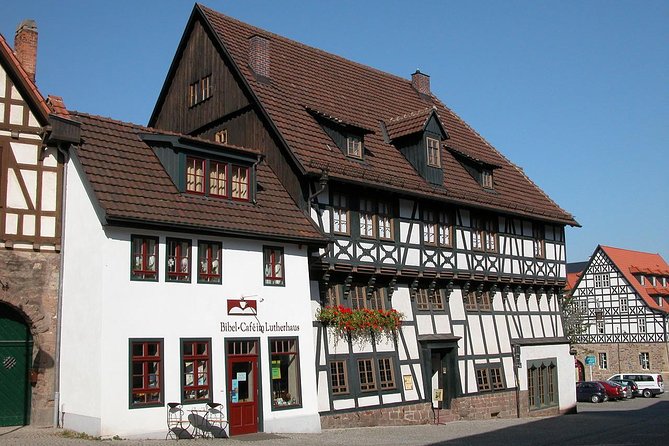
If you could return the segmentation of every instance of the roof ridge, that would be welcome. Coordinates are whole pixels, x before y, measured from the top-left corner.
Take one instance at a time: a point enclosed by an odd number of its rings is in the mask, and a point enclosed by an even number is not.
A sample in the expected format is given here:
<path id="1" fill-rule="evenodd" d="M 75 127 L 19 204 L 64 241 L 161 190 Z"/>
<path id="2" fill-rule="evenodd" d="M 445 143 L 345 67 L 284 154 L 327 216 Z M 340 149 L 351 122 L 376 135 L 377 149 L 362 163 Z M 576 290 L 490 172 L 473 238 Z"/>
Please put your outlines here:
<path id="1" fill-rule="evenodd" d="M 636 250 L 625 248 L 621 248 L 612 246 L 604 245 L 599 245 L 603 248 L 616 250 L 625 251 L 629 252 L 642 254 L 647 255 L 651 255 L 660 256 L 661 259 L 661 255 L 658 253 L 654 253 L 643 251 Z"/>

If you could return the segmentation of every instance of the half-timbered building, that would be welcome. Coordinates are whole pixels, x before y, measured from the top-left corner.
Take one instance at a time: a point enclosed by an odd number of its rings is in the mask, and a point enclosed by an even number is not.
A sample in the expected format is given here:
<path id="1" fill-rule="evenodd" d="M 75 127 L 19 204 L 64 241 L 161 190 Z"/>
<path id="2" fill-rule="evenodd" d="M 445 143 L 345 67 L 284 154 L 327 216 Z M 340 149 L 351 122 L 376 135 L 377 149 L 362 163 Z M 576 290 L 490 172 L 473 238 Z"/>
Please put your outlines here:
<path id="1" fill-rule="evenodd" d="M 309 256 L 319 409 L 323 426 L 430 422 L 436 408 L 444 408 L 440 419 L 555 414 L 569 410 L 575 406 L 573 362 L 563 330 L 557 296 L 566 282 L 564 225 L 577 225 L 573 217 L 548 198 L 521 170 L 482 138 L 431 92 L 429 76 L 417 70 L 408 80 L 342 58 L 232 19 L 201 5 L 195 5 L 149 123 L 153 127 L 259 149 L 297 205 L 310 215 L 330 243 Z M 334 306 L 375 311 L 394 309 L 405 316 L 395 337 L 360 341 L 336 337 L 333 329 L 318 322 L 321 309 Z"/>
<path id="2" fill-rule="evenodd" d="M 669 340 L 669 266 L 660 255 L 599 245 L 595 250 L 589 261 L 578 265 L 580 271 L 573 271 L 574 277 L 573 284 L 569 292 L 585 327 L 585 331 L 576 335 L 574 341 L 582 379 L 606 379 L 616 373 L 646 372 L 661 373 L 669 380 L 669 364 L 667 347 Z M 584 368 L 585 356 L 595 356 L 595 365 Z"/>

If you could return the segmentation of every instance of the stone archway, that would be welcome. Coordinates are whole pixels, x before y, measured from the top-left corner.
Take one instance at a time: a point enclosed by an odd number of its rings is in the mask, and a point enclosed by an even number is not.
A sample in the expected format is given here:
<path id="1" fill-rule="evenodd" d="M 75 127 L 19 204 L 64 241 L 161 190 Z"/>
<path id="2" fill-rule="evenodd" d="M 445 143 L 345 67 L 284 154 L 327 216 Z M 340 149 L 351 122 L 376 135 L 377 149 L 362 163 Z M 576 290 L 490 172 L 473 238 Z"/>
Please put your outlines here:
<path id="1" fill-rule="evenodd" d="M 576 381 L 585 381 L 585 376 L 584 365 L 580 360 L 576 359 L 575 360 L 575 369 Z"/>

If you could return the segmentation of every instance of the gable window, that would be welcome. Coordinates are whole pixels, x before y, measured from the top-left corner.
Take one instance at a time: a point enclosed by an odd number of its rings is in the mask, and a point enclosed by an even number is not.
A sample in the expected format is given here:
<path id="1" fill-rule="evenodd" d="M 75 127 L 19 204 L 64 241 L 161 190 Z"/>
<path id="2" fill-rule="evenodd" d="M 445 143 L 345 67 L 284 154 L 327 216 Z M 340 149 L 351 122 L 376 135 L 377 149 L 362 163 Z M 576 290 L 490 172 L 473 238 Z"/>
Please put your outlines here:
<path id="1" fill-rule="evenodd" d="M 498 248 L 497 239 L 497 233 L 496 220 L 492 218 L 482 218 L 475 215 L 472 219 L 472 248 L 475 250 L 479 250 L 489 252 L 497 252 Z"/>
<path id="2" fill-rule="evenodd" d="M 209 184 L 209 192 L 210 196 L 227 197 L 227 164 L 213 161 L 210 161 Z"/>
<path id="3" fill-rule="evenodd" d="M 594 283 L 596 288 L 602 288 L 609 287 L 610 285 L 610 278 L 608 273 L 603 273 L 605 274 L 595 274 L 594 277 Z"/>
<path id="4" fill-rule="evenodd" d="M 533 223 L 533 243 L 534 257 L 539 258 L 545 258 L 545 225 L 538 223 Z"/>
<path id="5" fill-rule="evenodd" d="M 485 188 L 489 189 L 493 189 L 493 174 L 491 170 L 483 168 L 481 171 L 481 185 Z"/>
<path id="6" fill-rule="evenodd" d="M 200 241 L 198 244 L 198 283 L 210 283 L 221 284 L 221 259 L 222 245 L 218 242 Z"/>
<path id="7" fill-rule="evenodd" d="M 211 79 L 211 75 L 207 75 L 209 76 L 206 76 L 200 80 L 200 100 L 203 101 L 207 99 L 212 96 Z"/>
<path id="8" fill-rule="evenodd" d="M 167 281 L 185 282 L 190 282 L 191 266 L 191 244 L 190 240 L 180 239 L 175 239 L 167 238 L 166 243 L 167 247 L 166 268 L 167 273 L 166 278 Z"/>
<path id="9" fill-rule="evenodd" d="M 598 354 L 599 358 L 599 368 L 605 371 L 608 367 L 608 362 L 607 353 L 605 352 L 601 352 Z"/>
<path id="10" fill-rule="evenodd" d="M 297 338 L 291 338 L 289 339 L 274 339 L 270 340 L 271 359 L 272 393 L 272 408 L 277 409 L 295 407 L 299 407 L 301 400 L 299 361 L 298 350 L 297 344 L 298 344 Z"/>
<path id="11" fill-rule="evenodd" d="M 427 311 L 434 310 L 439 311 L 444 309 L 444 305 L 442 296 L 439 290 L 435 289 L 431 290 L 426 288 L 421 288 L 416 291 L 416 309 L 419 311 Z"/>
<path id="12" fill-rule="evenodd" d="M 347 200 L 346 196 L 337 193 L 333 193 L 332 198 L 332 220 L 333 224 L 332 231 L 339 234 L 349 234 L 349 213 L 347 205 Z"/>
<path id="13" fill-rule="evenodd" d="M 379 358 L 377 362 L 378 362 L 379 372 L 379 387 L 382 389 L 395 389 L 395 384 L 393 370 L 393 363 L 392 358 L 388 357 L 389 358 Z"/>
<path id="14" fill-rule="evenodd" d="M 182 340 L 181 354 L 182 358 L 182 402 L 187 403 L 205 402 L 211 400 L 210 391 L 210 340 Z"/>
<path id="15" fill-rule="evenodd" d="M 244 200 L 249 200 L 249 171 L 248 167 L 244 167 L 235 165 L 232 165 L 232 191 L 231 196 L 233 199 Z"/>
<path id="16" fill-rule="evenodd" d="M 650 368 L 650 361 L 649 352 L 641 352 L 639 356 L 640 365 L 643 370 L 649 370 Z"/>
<path id="17" fill-rule="evenodd" d="M 377 386 L 376 385 L 374 365 L 373 361 L 370 359 L 361 359 L 357 361 L 359 374 L 360 391 L 371 391 L 376 390 Z"/>
<path id="18" fill-rule="evenodd" d="M 132 255 L 132 264 L 131 279 L 137 280 L 158 281 L 158 268 L 157 264 L 158 252 L 158 237 L 153 237 L 131 235 Z"/>
<path id="19" fill-rule="evenodd" d="M 440 152 L 440 141 L 437 139 L 428 137 L 426 138 L 427 156 L 427 162 L 428 166 L 440 168 L 441 167 Z"/>
<path id="20" fill-rule="evenodd" d="M 357 136 L 347 136 L 347 156 L 355 158 L 361 159 L 363 158 L 362 139 Z"/>
<path id="21" fill-rule="evenodd" d="M 330 388 L 333 395 L 340 394 L 347 394 L 349 393 L 347 372 L 346 361 L 340 361 L 336 360 L 334 361 L 330 361 L 329 365 L 330 367 Z"/>
<path id="22" fill-rule="evenodd" d="M 131 372 L 130 407 L 133 408 L 159 406 L 163 405 L 163 340 L 136 340 L 130 339 L 130 374 Z"/>
<path id="23" fill-rule="evenodd" d="M 228 130 L 226 129 L 222 129 L 224 130 L 217 131 L 214 136 L 215 141 L 219 143 L 226 144 L 228 143 Z"/>
<path id="24" fill-rule="evenodd" d="M 205 160 L 199 158 L 189 157 L 187 158 L 186 179 L 186 190 L 191 193 L 204 194 L 205 169 Z"/>
<path id="25" fill-rule="evenodd" d="M 211 75 L 208 75 L 195 82 L 191 83 L 189 86 L 189 107 L 192 107 L 204 101 L 212 96 L 212 90 Z"/>
<path id="26" fill-rule="evenodd" d="M 284 267 L 284 255 L 283 248 L 275 247 L 269 247 L 263 247 L 264 259 L 264 285 L 285 286 Z"/>

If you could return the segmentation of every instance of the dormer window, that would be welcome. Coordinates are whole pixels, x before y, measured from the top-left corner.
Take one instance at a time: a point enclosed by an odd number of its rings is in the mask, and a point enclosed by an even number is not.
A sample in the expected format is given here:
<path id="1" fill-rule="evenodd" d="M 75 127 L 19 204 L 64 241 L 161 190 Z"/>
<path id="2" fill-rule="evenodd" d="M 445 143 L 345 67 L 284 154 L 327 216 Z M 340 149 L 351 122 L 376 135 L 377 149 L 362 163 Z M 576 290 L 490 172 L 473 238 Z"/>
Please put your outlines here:
<path id="1" fill-rule="evenodd" d="M 427 156 L 427 162 L 428 166 L 440 168 L 441 167 L 440 152 L 440 141 L 437 139 L 428 137 L 426 138 Z"/>
<path id="2" fill-rule="evenodd" d="M 203 159 L 189 157 L 187 158 L 186 181 L 186 190 L 191 193 L 204 194 L 204 184 L 205 160 Z"/>
<path id="3" fill-rule="evenodd" d="M 212 161 L 210 163 L 209 192 L 209 194 L 213 196 L 223 197 L 227 197 L 227 166 L 225 163 L 221 163 Z"/>
<path id="4" fill-rule="evenodd" d="M 363 159 L 362 139 L 357 136 L 349 135 L 347 138 L 347 156 L 359 159 Z"/>
<path id="5" fill-rule="evenodd" d="M 249 171 L 248 167 L 232 165 L 232 189 L 231 198 L 238 200 L 242 200 L 249 201 Z"/>
<path id="6" fill-rule="evenodd" d="M 233 200 L 250 201 L 250 178 L 249 167 L 218 161 L 208 160 L 192 157 L 187 157 L 186 178 L 186 192 L 194 194 L 206 195 L 221 198 L 232 198 Z M 208 184 L 204 183 L 208 180 Z"/>
<path id="7" fill-rule="evenodd" d="M 483 168 L 481 171 L 481 184 L 484 188 L 491 189 L 493 188 L 493 177 L 492 170 L 487 169 Z"/>

